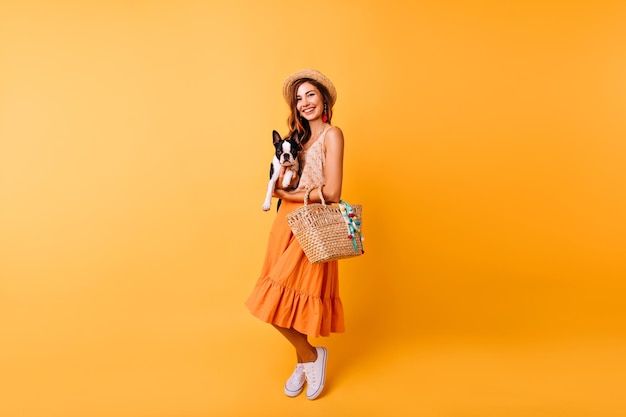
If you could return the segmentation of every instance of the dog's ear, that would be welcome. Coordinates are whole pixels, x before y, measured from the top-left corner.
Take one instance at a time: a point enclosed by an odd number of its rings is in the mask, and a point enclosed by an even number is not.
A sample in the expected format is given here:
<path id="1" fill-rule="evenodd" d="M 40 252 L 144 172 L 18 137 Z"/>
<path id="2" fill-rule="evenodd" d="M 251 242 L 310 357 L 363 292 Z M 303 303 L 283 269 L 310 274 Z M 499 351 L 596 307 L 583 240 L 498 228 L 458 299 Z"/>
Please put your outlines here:
<path id="1" fill-rule="evenodd" d="M 299 152 L 302 148 L 297 134 L 294 134 L 292 137 L 292 143 L 293 141 L 292 147 L 294 147 L 296 152 Z"/>
<path id="2" fill-rule="evenodd" d="M 301 144 L 301 136 L 299 133 L 299 131 L 295 130 L 297 131 L 294 131 L 291 137 L 289 138 L 293 140 L 299 145 Z"/>
<path id="3" fill-rule="evenodd" d="M 273 142 L 275 146 L 281 139 L 282 139 L 279 133 L 275 130 L 273 130 Z"/>

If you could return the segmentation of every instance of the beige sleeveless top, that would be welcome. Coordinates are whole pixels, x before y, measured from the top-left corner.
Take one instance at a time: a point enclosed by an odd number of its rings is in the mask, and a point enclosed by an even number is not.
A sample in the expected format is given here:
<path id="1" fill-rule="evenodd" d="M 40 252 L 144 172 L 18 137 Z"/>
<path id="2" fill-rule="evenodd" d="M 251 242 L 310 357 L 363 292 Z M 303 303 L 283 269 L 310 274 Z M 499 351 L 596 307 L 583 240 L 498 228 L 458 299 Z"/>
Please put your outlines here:
<path id="1" fill-rule="evenodd" d="M 324 175 L 325 169 L 325 152 L 324 141 L 326 132 L 332 127 L 328 126 L 322 133 L 318 139 L 305 151 L 301 151 L 301 163 L 303 163 L 302 171 L 300 176 L 299 189 L 304 190 L 307 188 L 315 188 L 326 184 L 326 180 Z"/>

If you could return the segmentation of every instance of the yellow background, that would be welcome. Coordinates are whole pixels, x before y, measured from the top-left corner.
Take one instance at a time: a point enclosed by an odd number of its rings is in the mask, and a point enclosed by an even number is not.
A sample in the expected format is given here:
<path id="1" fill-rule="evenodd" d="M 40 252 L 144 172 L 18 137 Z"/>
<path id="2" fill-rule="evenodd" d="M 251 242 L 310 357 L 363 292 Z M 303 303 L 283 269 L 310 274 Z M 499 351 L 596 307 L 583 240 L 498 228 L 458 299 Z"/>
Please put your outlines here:
<path id="1" fill-rule="evenodd" d="M 619 1 L 316 1 L 2 1 L 0 5 L 0 415 L 8 417 L 151 417 L 333 415 L 358 416 L 624 416 L 626 409 L 622 396 L 625 371 L 626 182 L 626 5 Z M 287 109 L 279 90 L 285 75 L 304 67 L 316 67 L 333 80 L 339 92 L 334 121 L 346 134 L 344 199 L 364 205 L 365 257 L 341 262 L 341 288 L 348 332 L 313 342 L 330 347 L 326 395 L 314 402 L 284 397 L 282 387 L 296 357 L 277 331 L 249 315 L 243 304 L 258 275 L 273 214 L 260 211 L 272 152 L 271 129 L 285 132 Z"/>

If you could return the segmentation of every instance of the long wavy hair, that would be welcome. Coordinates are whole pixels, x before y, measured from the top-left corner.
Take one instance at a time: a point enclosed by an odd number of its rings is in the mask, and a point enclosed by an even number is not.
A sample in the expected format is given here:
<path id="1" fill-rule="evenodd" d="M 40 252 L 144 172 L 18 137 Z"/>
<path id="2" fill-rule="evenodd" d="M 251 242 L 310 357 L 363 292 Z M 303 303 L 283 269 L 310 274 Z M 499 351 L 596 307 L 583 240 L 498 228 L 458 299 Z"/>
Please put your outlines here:
<path id="1" fill-rule="evenodd" d="M 320 83 L 312 79 L 307 78 L 303 78 L 294 82 L 294 83 L 291 89 L 292 95 L 289 103 L 291 112 L 287 121 L 289 132 L 288 136 L 291 137 L 295 134 L 299 139 L 301 145 L 307 143 L 311 136 L 311 130 L 308 121 L 300 116 L 296 106 L 297 102 L 296 97 L 298 88 L 304 83 L 308 82 L 315 86 L 320 92 L 322 96 L 324 105 L 325 103 L 328 120 L 329 125 L 332 120 L 332 107 L 328 104 L 332 102 L 330 95 L 327 89 Z"/>

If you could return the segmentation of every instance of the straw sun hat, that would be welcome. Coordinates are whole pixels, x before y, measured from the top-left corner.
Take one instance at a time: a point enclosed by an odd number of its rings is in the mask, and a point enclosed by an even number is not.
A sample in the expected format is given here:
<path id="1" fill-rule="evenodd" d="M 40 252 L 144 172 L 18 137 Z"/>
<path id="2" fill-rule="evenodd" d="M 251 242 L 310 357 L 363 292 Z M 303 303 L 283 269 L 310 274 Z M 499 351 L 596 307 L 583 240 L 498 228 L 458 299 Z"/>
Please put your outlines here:
<path id="1" fill-rule="evenodd" d="M 290 103 L 293 92 L 294 83 L 299 80 L 305 78 L 311 79 L 318 82 L 327 89 L 330 96 L 330 101 L 329 106 L 331 107 L 335 104 L 337 96 L 336 90 L 332 82 L 322 73 L 314 69 L 303 69 L 288 76 L 283 83 L 283 95 L 288 104 Z"/>

